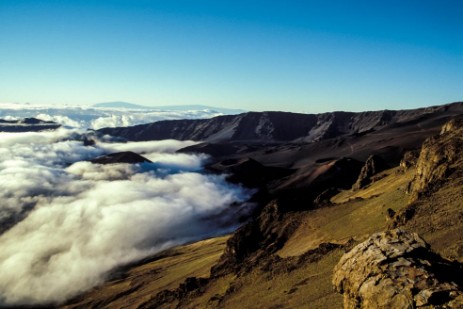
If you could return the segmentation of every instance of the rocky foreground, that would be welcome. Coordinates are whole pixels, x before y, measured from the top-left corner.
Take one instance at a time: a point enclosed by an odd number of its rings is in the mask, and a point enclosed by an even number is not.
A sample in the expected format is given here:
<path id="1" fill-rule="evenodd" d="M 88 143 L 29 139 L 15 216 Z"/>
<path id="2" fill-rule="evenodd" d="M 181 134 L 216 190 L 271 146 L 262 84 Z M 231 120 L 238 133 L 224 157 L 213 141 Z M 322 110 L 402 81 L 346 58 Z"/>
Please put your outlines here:
<path id="1" fill-rule="evenodd" d="M 461 289 L 463 278 L 463 265 L 456 262 L 450 262 L 430 250 L 430 246 L 417 234 L 398 229 L 394 229 L 383 233 L 376 233 L 344 255 L 334 269 L 333 284 L 338 292 L 344 295 L 344 308 L 409 308 L 409 309 L 426 306 L 442 306 L 446 308 L 463 308 L 463 293 Z"/>

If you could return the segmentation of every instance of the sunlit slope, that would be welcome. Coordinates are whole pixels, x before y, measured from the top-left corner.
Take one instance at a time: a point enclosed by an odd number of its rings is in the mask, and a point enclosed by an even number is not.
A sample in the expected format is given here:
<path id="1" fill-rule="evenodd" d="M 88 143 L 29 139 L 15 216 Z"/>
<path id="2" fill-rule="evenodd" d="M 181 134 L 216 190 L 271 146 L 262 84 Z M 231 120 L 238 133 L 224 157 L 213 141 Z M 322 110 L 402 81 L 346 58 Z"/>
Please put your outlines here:
<path id="1" fill-rule="evenodd" d="M 137 308 L 163 289 L 174 289 L 188 277 L 209 277 L 210 269 L 214 264 L 222 253 L 228 236 L 223 236 L 173 248 L 136 265 L 120 271 L 118 274 L 113 275 L 115 278 L 71 301 L 69 305 L 64 306 L 64 308 Z"/>
<path id="2" fill-rule="evenodd" d="M 346 243 L 351 237 L 359 242 L 371 234 L 385 228 L 388 222 L 387 213 L 388 208 L 396 211 L 406 206 L 408 197 L 406 191 L 408 183 L 413 177 L 412 169 L 403 174 L 397 173 L 397 168 L 393 168 L 382 173 L 385 177 L 372 184 L 364 189 L 354 192 L 350 190 L 343 191 L 331 199 L 333 205 L 302 214 L 303 218 L 300 225 L 278 254 L 282 257 L 299 255 L 310 249 L 316 248 L 322 242 L 340 243 Z"/>
<path id="3" fill-rule="evenodd" d="M 334 292 L 331 284 L 332 270 L 340 258 L 354 243 L 349 241 L 352 237 L 356 242 L 362 240 L 372 233 L 382 230 L 390 223 L 387 214 L 388 208 L 398 211 L 407 205 L 408 196 L 406 190 L 408 183 L 413 177 L 413 169 L 401 174 L 395 168 L 383 172 L 383 177 L 366 188 L 355 192 L 346 190 L 331 199 L 333 205 L 310 211 L 293 213 L 294 220 L 299 220 L 300 225 L 277 254 L 265 258 L 264 262 L 249 272 L 228 275 L 212 279 L 195 293 L 188 294 L 180 300 L 165 303 L 159 308 L 250 308 L 306 308 L 309 303 L 311 308 L 333 308 L 342 306 L 342 297 Z M 162 255 L 157 259 L 132 267 L 119 277 L 83 295 L 66 308 L 116 308 L 148 308 L 151 300 L 156 294 L 165 289 L 174 290 L 188 277 L 209 277 L 210 270 L 224 250 L 227 237 L 219 237 L 172 249 Z"/>

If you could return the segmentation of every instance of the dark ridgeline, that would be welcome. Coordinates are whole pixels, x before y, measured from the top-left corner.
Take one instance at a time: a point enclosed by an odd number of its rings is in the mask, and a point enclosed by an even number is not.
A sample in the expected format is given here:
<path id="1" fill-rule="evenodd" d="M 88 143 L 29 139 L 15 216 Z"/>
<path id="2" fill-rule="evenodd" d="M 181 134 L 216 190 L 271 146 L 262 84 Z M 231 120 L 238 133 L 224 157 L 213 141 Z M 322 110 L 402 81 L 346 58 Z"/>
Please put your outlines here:
<path id="1" fill-rule="evenodd" d="M 89 161 L 96 164 L 116 164 L 121 163 L 132 164 L 147 163 L 151 163 L 153 162 L 144 157 L 136 153 L 129 151 L 125 151 L 127 152 L 120 152 L 104 155 L 101 156 L 91 160 Z"/>
<path id="2" fill-rule="evenodd" d="M 366 185 L 375 174 L 388 167 L 398 165 L 405 151 L 418 148 L 426 138 L 439 132 L 445 121 L 463 114 L 463 101 L 453 104 L 408 110 L 393 111 L 389 110 L 369 112 L 334 112 L 319 114 L 303 114 L 283 112 L 253 112 L 196 120 L 170 120 L 129 127 L 106 128 L 95 131 L 98 136 L 107 134 L 130 141 L 141 141 L 170 139 L 203 141 L 202 143 L 184 148 L 181 152 L 205 153 L 211 156 L 207 167 L 210 171 L 229 174 L 228 180 L 250 187 L 258 188 L 265 194 L 259 195 L 260 202 L 266 203 L 270 199 L 278 197 L 282 206 L 289 209 L 310 208 L 313 201 L 325 191 L 333 192 L 337 189 L 350 189 L 357 182 L 356 189 Z M 365 172 L 358 180 L 362 166 Z M 374 160 L 366 160 L 373 155 Z"/>
<path id="3" fill-rule="evenodd" d="M 143 141 L 169 139 L 206 141 L 207 142 L 231 141 L 268 142 L 287 142 L 291 141 L 302 142 L 318 141 L 340 136 L 353 135 L 360 135 L 390 127 L 398 127 L 415 123 L 423 123 L 423 125 L 435 125 L 440 126 L 448 120 L 463 111 L 463 102 L 446 105 L 408 110 L 388 110 L 356 113 L 352 112 L 333 112 L 318 114 L 303 114 L 284 112 L 251 112 L 235 115 L 220 116 L 209 119 L 181 120 L 169 120 L 129 127 L 111 128 L 105 128 L 97 130 L 98 134 L 107 134 L 120 137 L 130 141 Z"/>

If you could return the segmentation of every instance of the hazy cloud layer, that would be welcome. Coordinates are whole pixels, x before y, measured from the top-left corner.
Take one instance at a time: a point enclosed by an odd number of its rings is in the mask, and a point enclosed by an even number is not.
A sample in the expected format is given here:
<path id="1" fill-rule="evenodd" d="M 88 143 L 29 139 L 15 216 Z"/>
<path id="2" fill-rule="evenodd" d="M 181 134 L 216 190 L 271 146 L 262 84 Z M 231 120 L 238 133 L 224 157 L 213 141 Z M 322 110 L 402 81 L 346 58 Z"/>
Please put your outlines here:
<path id="1" fill-rule="evenodd" d="M 33 117 L 48 121 L 54 121 L 68 127 L 85 129 L 89 128 L 94 129 L 99 129 L 105 127 L 113 127 L 128 126 L 153 122 L 161 120 L 184 119 L 192 119 L 209 118 L 221 115 L 223 113 L 213 110 L 206 109 L 200 110 L 151 110 L 104 108 L 64 107 L 62 108 L 21 104 L 10 104 L 2 103 L 0 106 L 0 119 L 15 119 L 29 117 Z"/>
<path id="2" fill-rule="evenodd" d="M 55 132 L 0 134 L 0 224 L 8 223 L 12 226 L 0 235 L 0 304 L 42 304 L 52 302 L 60 302 L 101 282 L 107 272 L 116 266 L 145 256 L 179 243 L 219 233 L 231 228 L 222 224 L 234 218 L 232 211 L 225 211 L 232 202 L 247 200 L 248 194 L 242 188 L 227 183 L 223 177 L 201 174 L 201 163 L 206 157 L 173 153 L 175 150 L 192 142 L 169 141 L 125 144 L 102 143 L 96 147 L 84 147 L 81 142 L 65 140 L 73 131 L 63 129 Z M 155 162 L 151 164 L 131 165 L 126 164 L 100 165 L 84 161 L 102 154 L 123 150 L 133 150 L 142 153 Z M 223 213 L 219 222 L 206 219 Z"/>

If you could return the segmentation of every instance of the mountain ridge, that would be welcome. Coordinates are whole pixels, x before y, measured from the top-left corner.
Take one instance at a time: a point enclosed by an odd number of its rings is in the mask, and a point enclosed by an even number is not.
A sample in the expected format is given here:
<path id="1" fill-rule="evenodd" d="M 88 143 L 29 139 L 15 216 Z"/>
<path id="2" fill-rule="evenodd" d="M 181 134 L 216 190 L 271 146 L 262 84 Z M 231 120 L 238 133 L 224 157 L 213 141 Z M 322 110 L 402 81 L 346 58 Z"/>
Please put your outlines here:
<path id="1" fill-rule="evenodd" d="M 92 107 L 101 108 L 122 108 L 126 109 L 157 110 L 183 111 L 190 110 L 213 110 L 225 114 L 234 114 L 246 112 L 246 111 L 241 109 L 223 108 L 197 104 L 179 105 L 170 105 L 150 106 L 121 101 L 114 101 L 112 102 L 106 102 L 96 103 L 92 105 Z"/>
<path id="2" fill-rule="evenodd" d="M 100 134 L 107 134 L 121 137 L 129 141 L 142 141 L 166 139 L 191 140 L 210 142 L 229 141 L 289 142 L 315 142 L 341 136 L 364 134 L 382 129 L 389 126 L 398 126 L 415 121 L 419 121 L 421 117 L 447 117 L 438 124 L 441 125 L 452 116 L 463 112 L 463 101 L 449 104 L 408 110 L 392 110 L 357 112 L 331 112 L 319 114 L 305 114 L 286 112 L 249 112 L 236 115 L 228 115 L 220 116 L 209 119 L 175 120 L 158 121 L 153 123 L 121 128 L 103 128 L 96 131 Z"/>
<path id="3" fill-rule="evenodd" d="M 55 122 L 51 121 L 45 121 L 40 119 L 34 118 L 23 118 L 25 119 L 13 120 L 8 120 L 0 119 L 0 132 L 11 132 L 9 133 L 16 132 L 14 133 L 23 132 L 37 132 L 58 129 L 61 125 Z"/>

